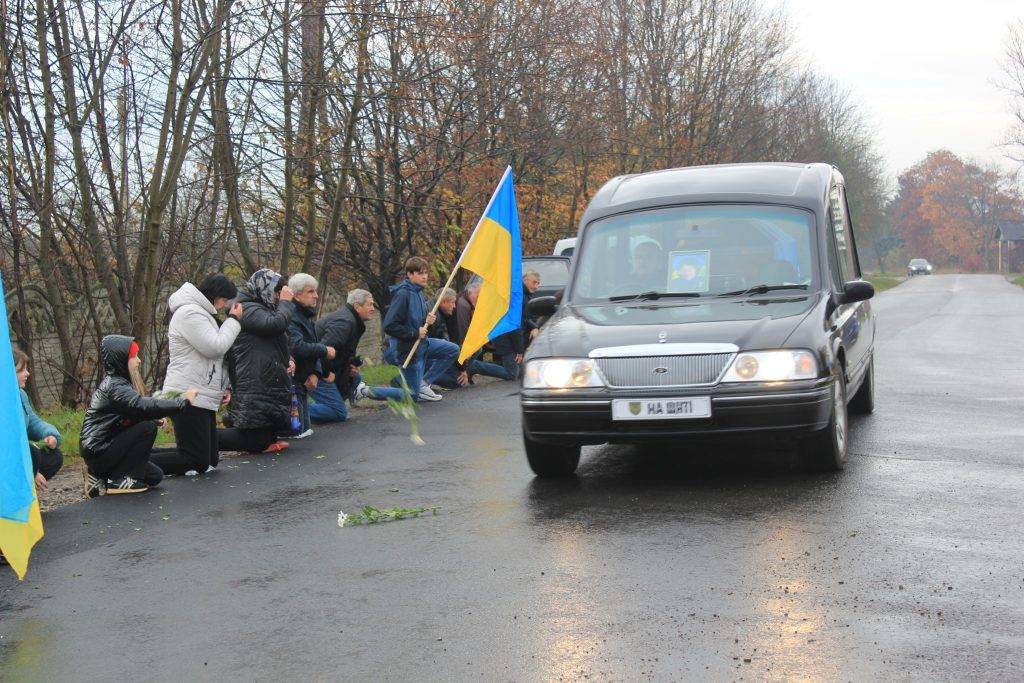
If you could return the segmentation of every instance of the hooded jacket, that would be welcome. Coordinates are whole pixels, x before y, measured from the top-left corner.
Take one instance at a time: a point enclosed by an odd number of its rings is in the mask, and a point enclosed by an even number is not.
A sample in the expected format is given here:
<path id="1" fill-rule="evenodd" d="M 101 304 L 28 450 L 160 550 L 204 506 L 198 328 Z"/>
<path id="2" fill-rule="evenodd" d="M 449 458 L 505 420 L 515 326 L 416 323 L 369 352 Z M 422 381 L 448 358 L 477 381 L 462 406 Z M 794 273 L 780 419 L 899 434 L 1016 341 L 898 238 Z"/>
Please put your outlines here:
<path id="1" fill-rule="evenodd" d="M 267 269 L 262 269 L 254 273 L 236 300 L 244 307 L 240 321 L 241 330 L 226 358 L 232 393 L 227 419 L 231 426 L 243 429 L 272 429 L 287 430 L 290 415 L 291 381 L 287 373 L 290 356 L 289 348 L 288 325 L 293 312 L 293 303 L 286 301 L 274 302 L 274 294 L 280 275 Z"/>
<path id="2" fill-rule="evenodd" d="M 228 384 L 228 376 L 224 366 L 224 357 L 235 341 L 241 329 L 239 321 L 229 317 L 220 327 L 215 317 L 216 311 L 213 305 L 193 284 L 186 282 L 168 300 L 169 309 L 172 314 L 168 331 L 169 363 L 163 384 L 163 392 L 183 392 L 191 388 L 199 389 L 199 394 L 194 405 L 205 410 L 217 411 Z"/>
<path id="3" fill-rule="evenodd" d="M 85 414 L 80 436 L 80 443 L 84 459 L 88 461 L 92 455 L 101 453 L 109 447 L 111 442 L 120 432 L 137 423 L 160 418 L 178 413 L 186 407 L 187 401 L 183 398 L 161 399 L 142 396 L 132 386 L 128 371 L 129 350 L 133 341 L 132 337 L 121 335 L 108 335 L 101 340 L 100 357 L 105 369 L 104 378 L 92 396 L 89 407 Z"/>
<path id="4" fill-rule="evenodd" d="M 294 379 L 297 386 L 303 384 L 310 375 L 324 376 L 328 373 L 324 371 L 328 361 L 327 354 L 327 345 L 320 343 L 314 319 L 315 314 L 314 310 L 296 302 L 293 306 L 293 311 L 289 321 L 288 329 L 291 355 L 296 364 Z"/>
<path id="5" fill-rule="evenodd" d="M 322 318 L 315 324 L 321 343 L 336 348 L 336 357 L 328 362 L 328 366 L 335 375 L 335 383 L 342 395 L 347 397 L 351 381 L 350 366 L 356 358 L 357 348 L 366 328 L 364 322 L 349 303 Z"/>
<path id="6" fill-rule="evenodd" d="M 390 287 L 391 301 L 384 320 L 384 332 L 396 340 L 398 357 L 403 361 L 419 337 L 419 329 L 425 324 L 428 308 L 420 286 L 406 278 L 400 283 Z M 427 341 L 425 338 L 418 347 L 417 355 L 426 351 Z"/>

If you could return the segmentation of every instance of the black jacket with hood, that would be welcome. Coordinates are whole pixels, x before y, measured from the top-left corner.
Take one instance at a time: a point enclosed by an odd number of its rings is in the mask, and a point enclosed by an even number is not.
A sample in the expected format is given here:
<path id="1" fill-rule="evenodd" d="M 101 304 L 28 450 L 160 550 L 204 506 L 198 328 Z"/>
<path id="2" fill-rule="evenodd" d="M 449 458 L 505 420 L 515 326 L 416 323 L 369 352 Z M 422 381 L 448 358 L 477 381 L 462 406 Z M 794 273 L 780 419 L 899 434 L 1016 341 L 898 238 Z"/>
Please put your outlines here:
<path id="1" fill-rule="evenodd" d="M 134 338 L 121 335 L 108 335 L 102 339 L 100 347 L 100 358 L 105 368 L 105 375 L 99 386 L 92 395 L 89 407 L 85 414 L 79 441 L 83 456 L 87 461 L 94 455 L 104 452 L 119 433 L 131 426 L 140 422 L 157 419 L 178 413 L 187 406 L 185 398 L 159 399 L 142 396 L 132 386 L 128 369 L 129 351 Z"/>
<path id="2" fill-rule="evenodd" d="M 226 422 L 231 426 L 242 429 L 275 429 L 285 431 L 289 426 L 291 398 L 291 380 L 287 373 L 290 357 L 288 328 L 294 305 L 287 301 L 274 302 L 274 292 L 281 275 L 262 268 L 253 275 L 237 299 L 244 309 L 240 318 L 241 331 L 227 356 L 227 364 L 232 393 Z"/>

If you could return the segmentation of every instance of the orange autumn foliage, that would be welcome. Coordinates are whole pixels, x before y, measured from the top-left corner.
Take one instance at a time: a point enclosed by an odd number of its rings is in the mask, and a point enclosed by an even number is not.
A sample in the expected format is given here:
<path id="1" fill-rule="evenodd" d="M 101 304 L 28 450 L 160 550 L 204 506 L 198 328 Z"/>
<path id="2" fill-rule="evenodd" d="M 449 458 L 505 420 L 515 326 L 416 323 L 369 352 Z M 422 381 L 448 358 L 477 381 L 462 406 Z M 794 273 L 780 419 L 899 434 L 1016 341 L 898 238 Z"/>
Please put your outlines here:
<path id="1" fill-rule="evenodd" d="M 905 256 L 926 258 L 936 265 L 967 271 L 981 271 L 994 268 L 995 227 L 998 220 L 1019 218 L 1024 202 L 1008 176 L 993 168 L 984 168 L 964 160 L 947 150 L 938 150 L 900 175 L 898 193 L 890 208 L 896 233 L 902 239 Z"/>

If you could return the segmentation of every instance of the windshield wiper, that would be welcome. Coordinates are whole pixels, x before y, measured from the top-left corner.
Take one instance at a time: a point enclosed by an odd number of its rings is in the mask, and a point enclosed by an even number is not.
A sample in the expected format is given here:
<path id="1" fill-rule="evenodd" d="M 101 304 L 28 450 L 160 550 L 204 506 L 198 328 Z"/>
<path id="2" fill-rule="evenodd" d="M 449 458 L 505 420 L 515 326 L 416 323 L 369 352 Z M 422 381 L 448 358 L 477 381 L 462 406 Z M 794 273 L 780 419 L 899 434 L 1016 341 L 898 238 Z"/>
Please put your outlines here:
<path id="1" fill-rule="evenodd" d="M 792 289 L 808 290 L 808 284 L 785 284 L 775 285 L 759 284 L 746 289 L 719 294 L 720 297 L 733 296 L 742 296 L 750 294 L 761 294 L 773 291 Z"/>
<path id="2" fill-rule="evenodd" d="M 648 300 L 655 300 L 664 298 L 700 297 L 702 295 L 697 292 L 665 292 L 650 291 L 642 293 L 609 297 L 608 301 Z"/>

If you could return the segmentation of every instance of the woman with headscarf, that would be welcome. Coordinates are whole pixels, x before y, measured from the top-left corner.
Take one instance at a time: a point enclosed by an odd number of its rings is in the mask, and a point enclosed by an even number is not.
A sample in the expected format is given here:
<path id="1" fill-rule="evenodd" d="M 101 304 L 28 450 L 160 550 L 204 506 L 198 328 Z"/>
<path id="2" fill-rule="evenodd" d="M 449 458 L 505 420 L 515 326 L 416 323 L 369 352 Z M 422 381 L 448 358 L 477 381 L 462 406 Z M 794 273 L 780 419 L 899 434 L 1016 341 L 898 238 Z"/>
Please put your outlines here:
<path id="1" fill-rule="evenodd" d="M 220 451 L 242 451 L 251 453 L 282 450 L 288 446 L 286 441 L 277 441 L 277 434 L 289 431 L 291 397 L 290 360 L 288 325 L 293 313 L 293 294 L 280 274 L 268 269 L 260 269 L 251 276 L 240 292 L 237 301 L 241 304 L 240 331 L 227 356 L 228 374 L 232 391 L 226 423 L 231 427 L 217 431 Z"/>
<path id="2" fill-rule="evenodd" d="M 227 373 L 224 368 L 224 357 L 235 341 L 240 331 L 241 304 L 231 305 L 228 319 L 220 325 L 215 315 L 226 310 L 238 293 L 234 284 L 222 273 L 207 275 L 198 287 L 187 281 L 169 297 L 168 305 L 171 316 L 168 333 L 169 360 L 162 391 L 164 396 L 179 394 L 189 387 L 195 387 L 200 391 L 196 401 L 179 414 L 171 416 L 174 427 L 176 447 L 154 449 L 150 458 L 167 474 L 184 475 L 204 474 L 216 468 L 219 460 L 218 449 L 217 409 L 230 398 Z"/>

